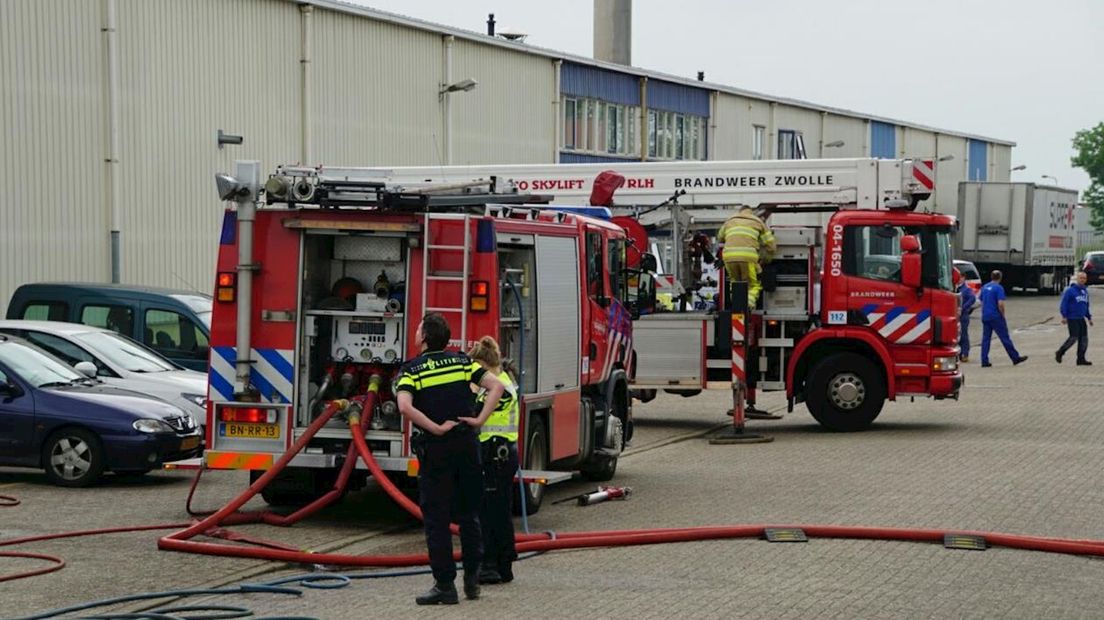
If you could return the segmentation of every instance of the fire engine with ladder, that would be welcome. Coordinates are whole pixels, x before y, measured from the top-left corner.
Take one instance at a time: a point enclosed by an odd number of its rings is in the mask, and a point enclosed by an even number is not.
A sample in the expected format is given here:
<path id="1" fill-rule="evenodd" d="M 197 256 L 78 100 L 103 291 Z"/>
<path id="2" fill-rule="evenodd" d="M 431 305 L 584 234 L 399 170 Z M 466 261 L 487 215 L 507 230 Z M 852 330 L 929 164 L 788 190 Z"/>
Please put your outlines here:
<path id="1" fill-rule="evenodd" d="M 654 291 L 647 264 L 625 265 L 626 231 L 604 218 L 540 206 L 549 198 L 490 180 L 395 186 L 373 170 L 281 167 L 263 183 L 257 162 L 237 162 L 234 176 L 218 175 L 221 198 L 237 203 L 226 209 L 217 262 L 216 302 L 212 318 L 206 468 L 251 470 L 255 477 L 272 465 L 329 403 L 367 393 L 383 377 L 366 439 L 381 467 L 401 480 L 416 474 L 417 461 L 410 453 L 411 424 L 401 419 L 391 386 L 403 361 L 417 355 L 413 336 L 424 313 L 441 313 L 452 328 L 452 347 L 465 350 L 483 335 L 492 335 L 519 369 L 521 454 L 528 512 L 539 509 L 544 484 L 569 477 L 571 470 L 600 481 L 613 478 L 622 448 L 632 433 L 633 318 Z M 270 503 L 301 503 L 331 488 L 344 458 L 354 458 L 348 426 L 336 418 L 326 425 L 263 494 Z"/>
<path id="2" fill-rule="evenodd" d="M 734 434 L 742 435 L 746 404 L 753 414 L 757 391 L 786 391 L 789 412 L 801 401 L 822 426 L 837 431 L 863 430 L 874 421 L 886 401 L 917 397 L 956 398 L 964 380 L 958 369 L 957 297 L 953 287 L 951 247 L 958 222 L 952 217 L 918 209 L 933 191 L 934 161 L 865 159 L 669 162 L 395 168 L 375 172 L 396 184 L 485 179 L 511 183 L 520 190 L 553 193 L 553 203 L 579 204 L 612 177 L 617 188 L 613 221 L 627 230 L 632 243 L 628 261 L 650 250 L 657 252 L 674 304 L 645 314 L 635 323 L 634 344 L 638 358 L 633 384 L 634 395 L 647 401 L 660 390 L 691 396 L 711 387 L 733 390 Z M 764 292 L 759 308 L 746 309 L 746 295 L 725 290 L 724 270 L 712 254 L 713 236 L 738 205 L 752 206 L 765 218 L 777 238 L 778 251 L 763 273 Z"/>

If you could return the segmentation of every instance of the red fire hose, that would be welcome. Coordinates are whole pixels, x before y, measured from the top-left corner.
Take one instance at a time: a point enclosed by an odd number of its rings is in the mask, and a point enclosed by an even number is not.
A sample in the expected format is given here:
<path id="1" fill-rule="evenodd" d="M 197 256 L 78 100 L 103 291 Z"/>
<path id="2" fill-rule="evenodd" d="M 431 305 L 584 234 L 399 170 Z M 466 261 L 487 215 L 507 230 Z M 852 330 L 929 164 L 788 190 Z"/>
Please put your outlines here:
<path id="1" fill-rule="evenodd" d="M 364 556 L 300 551 L 280 543 L 259 540 L 225 530 L 226 525 L 261 522 L 274 525 L 289 526 L 317 512 L 340 497 L 346 486 L 358 456 L 390 497 L 412 516 L 421 519 L 421 509 L 397 488 L 379 467 L 367 444 L 363 430 L 375 405 L 378 378 L 373 378 L 367 395 L 350 406 L 348 401 L 332 401 L 283 456 L 245 491 L 225 506 L 197 522 L 108 528 L 32 536 L 0 541 L 0 547 L 38 541 L 113 533 L 163 529 L 184 529 L 158 539 L 160 549 L 212 555 L 239 557 L 301 563 L 364 567 L 396 567 L 425 565 L 429 562 L 426 554 Z M 990 545 L 1017 549 L 1104 557 L 1104 541 L 1055 538 L 977 531 L 953 531 L 906 528 L 887 528 L 829 525 L 780 525 L 750 524 L 745 525 L 572 532 L 556 534 L 517 534 L 518 552 L 546 551 L 560 549 L 621 546 L 741 538 L 762 538 L 766 529 L 800 528 L 810 537 L 942 542 L 946 534 L 980 536 Z M 242 513 L 237 511 L 264 488 L 338 411 L 352 410 L 349 421 L 353 441 L 333 489 L 308 505 L 287 516 L 266 511 Z M 65 566 L 64 560 L 52 555 L 23 552 L 0 552 L 0 556 L 37 559 L 55 563 L 44 568 L 0 576 L 0 582 L 52 572 Z M 198 535 L 249 543 L 255 546 L 194 541 Z M 359 410 L 366 412 L 363 422 Z"/>
<path id="2" fill-rule="evenodd" d="M 516 534 L 517 552 L 545 551 L 560 549 L 619 546 L 739 538 L 760 538 L 767 528 L 801 528 L 808 536 L 840 538 L 938 542 L 949 532 L 941 530 L 823 525 L 762 525 L 748 525 L 579 532 L 556 534 Z M 196 553 L 273 560 L 287 562 L 366 567 L 391 567 L 424 565 L 429 562 L 426 554 L 375 556 L 357 556 L 331 553 L 323 554 L 283 549 L 261 548 L 188 540 L 223 524 L 281 470 L 343 403 L 332 404 L 307 430 L 285 455 L 244 493 L 222 509 L 188 528 L 160 539 L 159 548 Z M 350 417 L 353 445 L 334 490 L 326 496 L 288 517 L 261 519 L 267 523 L 287 525 L 313 513 L 340 495 L 354 461 L 352 453 L 353 447 L 387 495 L 410 514 L 420 520 L 422 516 L 420 508 L 397 488 L 378 466 L 366 442 L 363 427 L 372 412 L 376 397 L 375 382 L 361 409 L 366 413 L 363 423 L 357 414 Z M 1104 556 L 1104 541 L 1027 536 L 964 530 L 953 534 L 982 536 L 988 544 L 1011 548 L 1073 554 Z"/>

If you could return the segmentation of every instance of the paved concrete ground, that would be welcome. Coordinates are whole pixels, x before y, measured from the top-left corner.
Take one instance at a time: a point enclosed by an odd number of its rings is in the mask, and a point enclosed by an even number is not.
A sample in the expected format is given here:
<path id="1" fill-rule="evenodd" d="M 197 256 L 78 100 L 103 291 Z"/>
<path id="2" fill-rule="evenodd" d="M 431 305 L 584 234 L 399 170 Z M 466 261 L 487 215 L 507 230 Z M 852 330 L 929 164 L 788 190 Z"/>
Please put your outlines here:
<path id="1" fill-rule="evenodd" d="M 967 386 L 960 401 L 890 403 L 871 431 L 855 434 L 823 433 L 802 408 L 778 421 L 752 422 L 754 429 L 775 436 L 770 445 L 712 446 L 698 435 L 726 421 L 727 394 L 714 391 L 689 400 L 667 395 L 637 409 L 639 432 L 631 453 L 622 460 L 616 483 L 634 487 L 631 500 L 581 508 L 569 503 L 545 506 L 532 520 L 533 529 L 563 531 L 751 523 L 808 523 L 983 530 L 1104 540 L 1104 487 L 1099 478 L 1104 442 L 1104 367 L 1057 366 L 1052 356 L 1065 331 L 1055 318 L 1053 297 L 1014 297 L 1008 302 L 1014 341 L 1032 359 L 1014 368 L 997 345 L 990 370 L 967 364 Z M 1089 558 L 1002 549 L 951 551 L 936 544 L 815 539 L 805 544 L 774 544 L 754 539 L 550 553 L 518 564 L 515 584 L 487 587 L 482 600 L 446 609 L 416 609 L 411 598 L 430 583 L 426 576 L 364 581 L 333 591 L 306 590 L 301 599 L 269 595 L 211 599 L 211 603 L 249 605 L 259 616 L 296 615 L 322 618 L 405 617 L 625 617 L 874 618 L 953 617 L 1077 618 L 1098 616 L 1104 605 L 1104 562 Z M 0 585 L 0 617 L 18 616 L 87 599 L 143 590 L 276 578 L 302 569 L 156 551 L 156 532 L 26 545 L 14 549 L 62 554 L 70 565 L 56 574 Z M 0 494 L 19 495 L 24 504 L 0 510 L 0 538 L 86 527 L 182 520 L 187 475 L 167 471 L 140 481 L 115 481 L 90 490 L 61 490 L 46 486 L 40 474 L 0 473 Z M 292 528 L 242 527 L 243 531 L 305 547 L 364 554 L 417 552 L 423 547 L 420 531 L 376 492 L 366 490 L 310 522 Z M 199 503 L 213 507 L 245 485 L 240 474 L 220 473 L 203 486 Z M 591 485 L 576 481 L 551 488 L 551 499 L 578 494 Z M 1090 330 L 1094 351 L 1104 350 L 1104 325 Z M 0 573 L 38 564 L 4 560 Z M 767 395 L 760 404 L 773 409 L 783 405 L 779 395 Z M 1104 307 L 1104 290 L 1092 291 L 1097 307 Z"/>

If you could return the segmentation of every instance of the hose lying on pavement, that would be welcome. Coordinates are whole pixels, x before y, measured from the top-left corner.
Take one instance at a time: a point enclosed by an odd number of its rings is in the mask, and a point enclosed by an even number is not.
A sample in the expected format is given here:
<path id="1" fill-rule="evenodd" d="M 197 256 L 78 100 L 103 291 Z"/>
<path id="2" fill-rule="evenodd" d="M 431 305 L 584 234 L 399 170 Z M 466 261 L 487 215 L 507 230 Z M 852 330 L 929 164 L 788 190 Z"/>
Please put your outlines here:
<path id="1" fill-rule="evenodd" d="M 91 530 L 36 536 L 0 541 L 0 546 L 61 538 L 158 529 L 184 529 L 158 539 L 160 549 L 203 554 L 324 565 L 366 567 L 394 567 L 425 566 L 428 562 L 427 554 L 387 555 L 356 555 L 305 552 L 279 543 L 257 540 L 225 530 L 223 526 L 260 522 L 286 527 L 315 513 L 340 497 L 359 455 L 389 497 L 415 518 L 421 519 L 421 509 L 397 488 L 379 467 L 366 443 L 364 428 L 374 407 L 378 381 L 374 381 L 367 396 L 359 401 L 333 401 L 281 458 L 245 491 L 225 506 L 195 523 L 152 525 Z M 942 542 L 946 534 L 979 536 L 989 545 L 1017 549 L 1104 557 L 1104 541 L 1019 535 L 993 532 L 827 525 L 792 525 L 748 524 L 742 525 L 528 534 L 516 534 L 517 551 L 521 553 L 592 547 L 605 547 L 740 538 L 762 538 L 766 529 L 800 528 L 810 537 Z M 339 410 L 352 410 L 349 420 L 353 440 L 334 489 L 289 516 L 266 511 L 242 513 L 237 511 L 265 487 Z M 43 554 L 7 554 L 7 555 L 53 561 L 56 565 L 23 574 L 0 576 L 1 581 L 51 572 L 64 567 L 64 560 Z M 201 535 L 257 544 L 261 547 L 195 541 L 191 539 Z M 367 412 L 362 422 L 361 411 Z"/>
<path id="2" fill-rule="evenodd" d="M 766 529 L 800 528 L 809 536 L 818 537 L 907 541 L 942 542 L 946 534 L 981 536 L 990 545 L 1019 549 L 1085 555 L 1104 556 L 1104 541 L 1063 539 L 976 531 L 948 532 L 944 530 L 826 525 L 779 525 L 752 524 L 744 525 L 577 532 L 550 534 L 515 534 L 516 546 L 518 553 L 592 547 L 603 547 L 742 538 L 760 538 Z M 397 567 L 425 565 L 429 561 L 426 553 L 400 555 L 354 555 L 331 553 L 314 553 L 289 549 L 261 548 L 189 540 L 233 520 L 235 512 L 259 492 L 269 480 L 276 476 L 336 412 L 338 407 L 349 407 L 346 401 L 333 401 L 289 450 L 240 496 L 212 515 L 184 530 L 161 538 L 157 544 L 162 549 L 212 555 L 274 560 L 283 562 L 364 567 Z M 380 468 L 366 442 L 364 428 L 374 408 L 378 379 L 373 377 L 369 394 L 349 419 L 354 448 L 378 483 L 392 500 L 417 519 L 423 518 L 420 508 L 400 491 Z M 326 498 L 340 496 L 341 489 L 336 488 L 318 501 L 286 518 L 280 524 L 287 524 L 319 509 Z M 347 458 L 338 485 L 346 483 L 353 458 Z M 275 523 L 275 519 L 264 518 L 264 522 Z"/>

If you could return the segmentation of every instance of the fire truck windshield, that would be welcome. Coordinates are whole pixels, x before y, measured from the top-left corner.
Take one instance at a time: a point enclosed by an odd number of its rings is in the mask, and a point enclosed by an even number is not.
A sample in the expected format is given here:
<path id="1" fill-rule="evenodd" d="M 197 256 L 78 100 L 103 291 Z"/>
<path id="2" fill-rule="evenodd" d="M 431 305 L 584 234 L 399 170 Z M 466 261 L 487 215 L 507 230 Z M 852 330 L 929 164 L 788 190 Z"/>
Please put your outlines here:
<path id="1" fill-rule="evenodd" d="M 925 286 L 953 292 L 953 282 L 952 273 L 953 263 L 951 243 L 953 231 L 948 227 L 926 227 L 922 233 L 921 247 L 923 248 L 923 282 Z"/>

